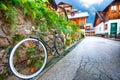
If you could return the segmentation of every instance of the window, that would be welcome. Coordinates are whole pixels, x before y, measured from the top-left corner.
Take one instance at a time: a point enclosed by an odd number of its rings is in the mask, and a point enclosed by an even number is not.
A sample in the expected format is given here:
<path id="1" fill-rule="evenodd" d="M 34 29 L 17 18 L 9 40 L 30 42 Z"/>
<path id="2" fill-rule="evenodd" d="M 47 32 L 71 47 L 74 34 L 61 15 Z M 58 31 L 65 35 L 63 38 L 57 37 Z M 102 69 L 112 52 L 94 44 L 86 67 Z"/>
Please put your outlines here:
<path id="1" fill-rule="evenodd" d="M 104 30 L 107 30 L 108 29 L 108 25 L 106 24 L 105 23 Z"/>
<path id="2" fill-rule="evenodd" d="M 83 29 L 84 29 L 84 23 L 82 22 L 80 22 L 80 28 Z"/>
<path id="3" fill-rule="evenodd" d="M 76 14 L 73 12 L 71 12 L 71 16 L 74 16 Z"/>
<path id="4" fill-rule="evenodd" d="M 113 12 L 117 11 L 116 10 L 116 5 L 115 5 L 111 6 L 112 13 Z"/>

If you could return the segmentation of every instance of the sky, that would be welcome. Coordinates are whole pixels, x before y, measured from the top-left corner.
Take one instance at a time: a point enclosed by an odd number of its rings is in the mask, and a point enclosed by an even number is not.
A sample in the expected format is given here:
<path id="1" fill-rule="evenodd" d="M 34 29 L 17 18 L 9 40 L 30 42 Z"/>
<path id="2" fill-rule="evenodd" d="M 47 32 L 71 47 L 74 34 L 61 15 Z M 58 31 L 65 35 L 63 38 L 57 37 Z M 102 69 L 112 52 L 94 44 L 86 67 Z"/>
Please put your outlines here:
<path id="1" fill-rule="evenodd" d="M 113 0 L 55 0 L 57 4 L 60 2 L 64 2 L 70 4 L 71 4 L 73 9 L 77 9 L 82 12 L 88 12 L 89 13 L 89 17 L 87 19 L 87 23 L 94 23 L 95 12 L 97 11 L 101 11 L 105 9 Z"/>

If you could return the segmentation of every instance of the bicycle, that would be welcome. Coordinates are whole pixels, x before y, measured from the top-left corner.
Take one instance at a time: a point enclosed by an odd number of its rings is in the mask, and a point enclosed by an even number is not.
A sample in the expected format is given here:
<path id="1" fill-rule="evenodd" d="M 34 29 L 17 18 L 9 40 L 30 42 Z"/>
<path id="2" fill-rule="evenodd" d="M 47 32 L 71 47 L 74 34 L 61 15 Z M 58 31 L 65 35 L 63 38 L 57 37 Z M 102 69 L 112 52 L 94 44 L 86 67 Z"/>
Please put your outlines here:
<path id="1" fill-rule="evenodd" d="M 45 66 L 47 62 L 47 49 L 49 48 L 52 52 L 56 53 L 60 56 L 61 55 L 60 51 L 62 48 L 64 44 L 64 42 L 63 38 L 59 35 L 55 29 L 51 30 L 53 31 L 53 37 L 54 35 L 53 42 L 53 46 L 51 47 L 40 37 L 38 37 L 42 34 L 46 34 L 44 32 L 40 32 L 40 29 L 39 29 L 37 30 L 36 31 L 36 35 L 37 36 L 33 37 L 26 38 L 17 43 L 13 48 L 10 54 L 9 59 L 9 65 L 11 70 L 13 74 L 19 78 L 24 79 L 30 79 L 36 76 L 41 73 Z"/>

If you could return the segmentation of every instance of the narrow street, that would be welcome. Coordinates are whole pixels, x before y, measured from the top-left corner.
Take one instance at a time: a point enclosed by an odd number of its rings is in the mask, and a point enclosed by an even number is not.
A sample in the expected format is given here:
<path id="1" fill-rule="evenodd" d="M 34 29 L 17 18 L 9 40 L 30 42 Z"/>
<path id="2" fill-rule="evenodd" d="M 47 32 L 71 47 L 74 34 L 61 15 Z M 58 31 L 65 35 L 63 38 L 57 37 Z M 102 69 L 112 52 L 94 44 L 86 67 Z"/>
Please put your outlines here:
<path id="1" fill-rule="evenodd" d="M 98 37 L 86 37 L 83 41 L 79 43 L 77 47 L 73 50 L 66 56 L 58 62 L 43 75 L 38 79 L 41 80 L 120 80 L 120 42 L 116 41 L 114 41 Z"/>

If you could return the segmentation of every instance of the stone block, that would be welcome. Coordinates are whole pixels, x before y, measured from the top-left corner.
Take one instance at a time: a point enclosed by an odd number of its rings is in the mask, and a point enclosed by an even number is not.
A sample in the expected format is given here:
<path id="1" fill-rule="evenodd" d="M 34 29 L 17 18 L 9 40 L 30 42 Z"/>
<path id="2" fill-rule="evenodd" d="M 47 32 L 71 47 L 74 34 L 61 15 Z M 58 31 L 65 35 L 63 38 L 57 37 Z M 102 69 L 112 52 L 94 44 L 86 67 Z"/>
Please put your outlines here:
<path id="1" fill-rule="evenodd" d="M 0 37 L 0 47 L 5 46 L 11 45 L 10 44 L 7 38 L 3 37 Z"/>
<path id="2" fill-rule="evenodd" d="M 1 66 L 0 69 L 0 74 L 3 74 L 4 72 L 4 66 Z"/>
<path id="3" fill-rule="evenodd" d="M 53 35 L 51 35 L 47 36 L 51 39 L 53 39 Z"/>
<path id="4" fill-rule="evenodd" d="M 17 29 L 16 29 L 18 33 L 25 36 L 30 34 L 31 33 L 31 29 L 29 27 L 25 27 L 28 25 L 20 25 L 20 27 L 19 25 Z"/>
<path id="5" fill-rule="evenodd" d="M 47 42 L 50 40 L 48 37 L 44 37 L 44 41 Z"/>
<path id="6" fill-rule="evenodd" d="M 5 55 L 5 50 L 1 50 L 0 53 L 0 59 L 3 58 L 4 53 Z"/>

